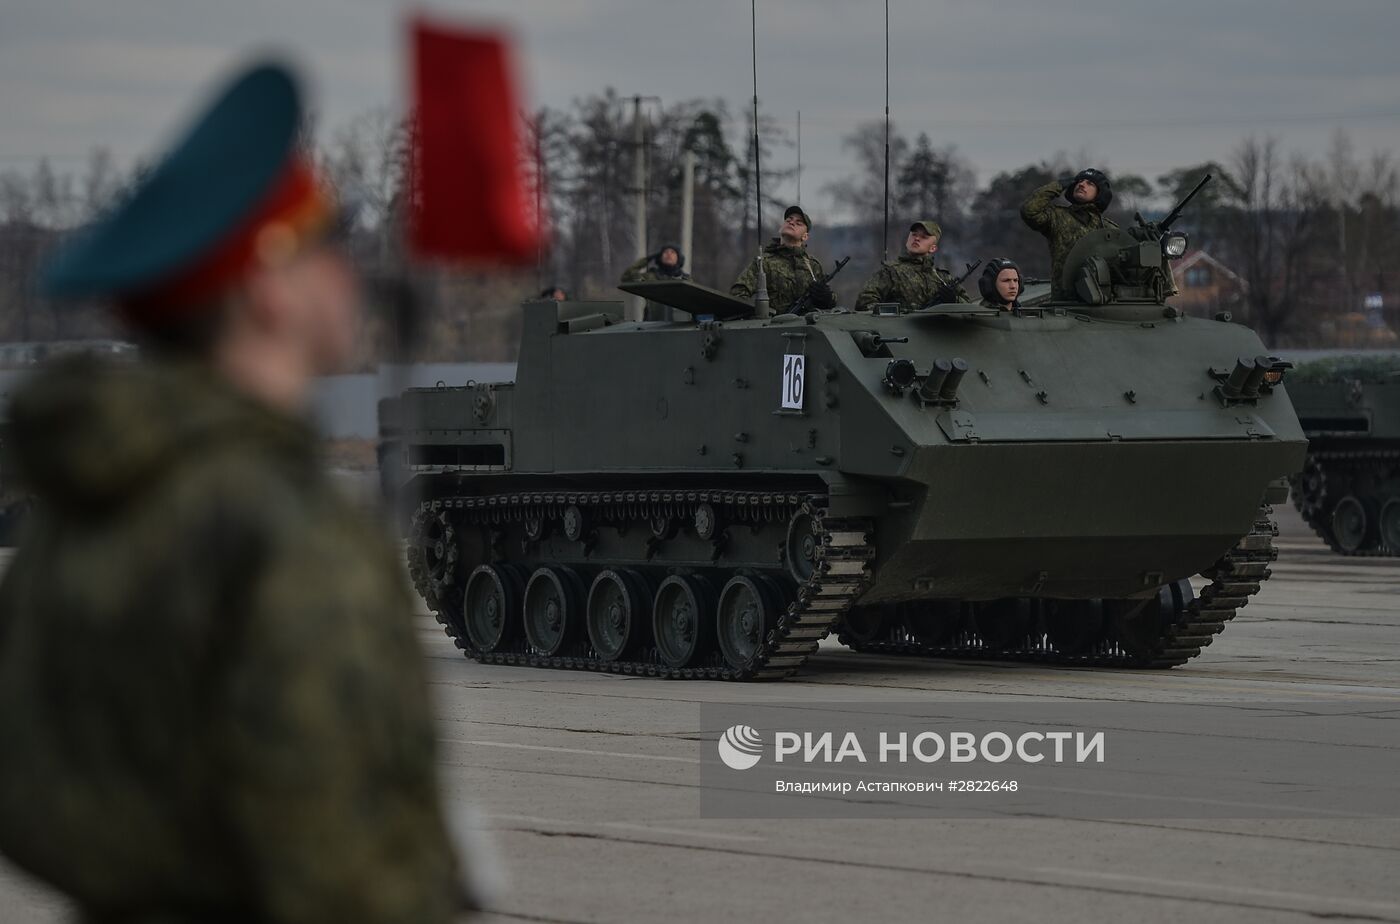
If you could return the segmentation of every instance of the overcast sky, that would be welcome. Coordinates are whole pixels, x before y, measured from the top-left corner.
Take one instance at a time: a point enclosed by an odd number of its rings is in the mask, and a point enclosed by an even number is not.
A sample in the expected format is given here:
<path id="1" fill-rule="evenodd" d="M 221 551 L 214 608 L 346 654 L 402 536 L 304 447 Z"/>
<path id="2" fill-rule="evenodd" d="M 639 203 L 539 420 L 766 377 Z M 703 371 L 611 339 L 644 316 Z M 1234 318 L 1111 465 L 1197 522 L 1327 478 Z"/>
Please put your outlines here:
<path id="1" fill-rule="evenodd" d="M 926 130 L 937 146 L 954 142 L 976 167 L 979 180 L 1062 151 L 1106 168 L 1149 176 L 1208 159 L 1225 160 L 1245 134 L 1275 134 L 1285 149 L 1321 155 L 1337 128 L 1349 131 L 1361 152 L 1400 150 L 1400 0 L 960 0 L 890 0 L 891 110 L 897 127 L 912 136 Z M 0 168 L 30 169 L 42 154 L 62 169 L 79 170 L 91 147 L 105 144 L 124 163 L 159 146 L 211 82 L 255 49 L 289 49 L 302 61 L 325 124 L 334 126 L 375 105 L 397 104 L 402 91 L 404 17 L 413 9 L 472 16 L 511 27 L 518 41 L 527 97 L 533 105 L 566 106 L 572 98 L 608 87 L 675 100 L 720 96 L 738 112 L 751 94 L 750 0 L 489 0 L 421 5 L 363 0 L 0 0 Z M 884 2 L 874 0 L 757 0 L 760 108 L 793 130 L 797 110 L 802 110 L 803 200 L 818 222 L 834 219 L 822 185 L 852 169 L 839 140 L 858 123 L 882 117 L 884 101 Z M 792 166 L 795 150 L 777 150 L 778 166 Z"/>

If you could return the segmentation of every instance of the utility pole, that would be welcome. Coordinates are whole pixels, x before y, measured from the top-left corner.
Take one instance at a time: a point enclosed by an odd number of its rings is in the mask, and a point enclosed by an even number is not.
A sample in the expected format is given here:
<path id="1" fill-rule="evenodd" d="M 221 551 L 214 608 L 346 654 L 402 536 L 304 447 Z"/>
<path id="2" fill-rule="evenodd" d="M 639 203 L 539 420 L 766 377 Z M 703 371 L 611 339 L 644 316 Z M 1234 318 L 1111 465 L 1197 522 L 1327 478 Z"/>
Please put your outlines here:
<path id="1" fill-rule="evenodd" d="M 693 246 L 694 176 L 696 159 L 694 152 L 687 150 L 683 155 L 681 244 L 682 252 L 690 262 L 690 272 L 694 275 Z"/>
<path id="2" fill-rule="evenodd" d="M 642 115 L 642 105 L 644 101 L 659 101 L 659 97 L 634 95 L 633 132 L 634 167 L 633 172 L 635 260 L 647 256 L 647 164 L 645 128 Z M 627 320 L 642 321 L 646 302 L 639 296 L 629 296 L 627 308 Z"/>
<path id="3" fill-rule="evenodd" d="M 800 206 L 802 201 L 801 194 L 801 177 L 802 173 L 801 140 L 802 136 L 801 127 L 801 117 L 800 110 L 797 110 L 796 117 L 796 154 L 797 158 L 796 179 L 796 203 Z"/>
<path id="4" fill-rule="evenodd" d="M 693 151 L 687 150 L 682 155 L 682 211 L 680 235 L 681 252 L 685 259 L 692 260 L 690 272 L 694 274 L 693 249 L 694 176 L 696 158 Z M 662 311 L 663 319 L 667 321 L 674 320 L 673 308 L 665 306 Z"/>

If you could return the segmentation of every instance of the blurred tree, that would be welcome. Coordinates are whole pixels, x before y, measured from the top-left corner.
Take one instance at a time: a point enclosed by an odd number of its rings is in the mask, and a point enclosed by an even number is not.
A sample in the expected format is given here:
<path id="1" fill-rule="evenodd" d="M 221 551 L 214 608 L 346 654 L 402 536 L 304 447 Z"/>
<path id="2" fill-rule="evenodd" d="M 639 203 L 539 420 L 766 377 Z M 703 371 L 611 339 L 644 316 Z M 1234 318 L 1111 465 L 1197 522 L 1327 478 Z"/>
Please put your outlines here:
<path id="1" fill-rule="evenodd" d="M 895 191 L 891 227 L 892 232 L 891 255 L 898 253 L 903 233 L 910 221 L 922 217 L 938 221 L 945 231 L 940 243 L 939 262 L 948 261 L 954 265 L 974 248 L 965 222 L 967 210 L 976 194 L 974 172 L 970 163 L 960 155 L 953 144 L 934 150 L 927 133 L 920 133 L 907 157 L 899 168 L 894 184 Z"/>
<path id="2" fill-rule="evenodd" d="M 1234 195 L 1225 219 L 1228 261 L 1248 286 L 1244 296 L 1251 324 L 1269 346 L 1279 346 L 1290 333 L 1314 276 L 1310 269 L 1316 225 L 1321 214 L 1317 197 L 1308 192 L 1304 171 L 1297 162 L 1291 172 L 1285 167 L 1278 152 L 1277 140 L 1271 137 L 1261 139 L 1251 136 L 1239 145 L 1233 159 Z"/>
<path id="3" fill-rule="evenodd" d="M 889 137 L 889 168 L 892 186 L 891 191 L 890 237 L 886 240 L 884 232 L 885 125 L 880 121 L 870 121 L 861 124 L 843 139 L 842 148 L 854 156 L 856 163 L 855 173 L 845 179 L 827 184 L 825 190 L 837 204 L 853 214 L 869 247 L 868 253 L 857 254 L 854 263 L 863 264 L 868 258 L 872 270 L 887 254 L 892 260 L 901 250 L 904 235 L 897 212 L 896 190 L 892 185 L 903 169 L 909 152 L 909 142 L 892 125 Z"/>
<path id="4" fill-rule="evenodd" d="M 1042 236 L 1025 225 L 1020 216 L 1021 205 L 1035 189 L 1060 177 L 1066 171 L 1056 164 L 1043 162 L 996 175 L 978 195 L 973 205 L 978 258 L 1010 257 L 1019 264 L 1025 276 L 1045 278 L 1049 271 L 1049 255 L 1046 241 Z"/>

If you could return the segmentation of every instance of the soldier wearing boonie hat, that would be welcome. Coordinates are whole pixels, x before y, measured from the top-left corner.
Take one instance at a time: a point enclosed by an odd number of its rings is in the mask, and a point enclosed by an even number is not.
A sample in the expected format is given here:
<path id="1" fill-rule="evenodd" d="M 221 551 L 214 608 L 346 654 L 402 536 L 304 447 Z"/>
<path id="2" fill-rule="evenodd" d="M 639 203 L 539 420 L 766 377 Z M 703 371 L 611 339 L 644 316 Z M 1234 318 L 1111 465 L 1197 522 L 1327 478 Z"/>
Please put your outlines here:
<path id="1" fill-rule="evenodd" d="M 88 357 L 68 360 L 36 376 L 10 405 L 15 468 L 37 499 L 26 533 L 0 588 L 0 849 L 10 860 L 71 896 L 83 920 L 448 921 L 465 904 L 436 786 L 434 735 L 409 598 L 395 550 L 329 483 L 318 461 L 318 441 L 303 417 L 312 377 L 343 367 L 353 347 L 358 294 L 349 265 L 328 243 L 337 209 L 297 142 L 302 120 L 301 94 L 287 69 L 268 63 L 242 73 L 126 201 L 57 254 L 44 280 L 50 296 L 108 300 L 146 348 L 141 361 L 120 365 Z"/>

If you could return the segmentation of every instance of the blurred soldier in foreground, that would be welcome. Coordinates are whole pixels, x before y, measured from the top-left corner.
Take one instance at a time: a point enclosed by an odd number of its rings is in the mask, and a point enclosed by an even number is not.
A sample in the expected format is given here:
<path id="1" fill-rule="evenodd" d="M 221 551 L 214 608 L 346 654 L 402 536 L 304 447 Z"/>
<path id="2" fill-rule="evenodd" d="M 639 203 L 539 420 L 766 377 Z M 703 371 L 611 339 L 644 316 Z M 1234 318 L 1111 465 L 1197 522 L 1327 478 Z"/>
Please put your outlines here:
<path id="1" fill-rule="evenodd" d="M 854 307 L 857 311 L 869 310 L 874 303 L 898 302 L 903 310 L 914 310 L 936 302 L 970 302 L 970 298 L 947 271 L 937 268 L 933 261 L 941 235 L 941 227 L 932 220 L 917 220 L 910 226 L 906 241 L 906 250 L 895 262 L 882 265 L 865 285 L 857 297 Z"/>
<path id="2" fill-rule="evenodd" d="M 625 270 L 620 280 L 625 283 L 664 280 L 687 280 L 691 278 L 689 273 L 683 270 L 684 256 L 675 245 L 663 245 L 656 253 L 642 257 Z"/>
<path id="3" fill-rule="evenodd" d="M 1019 298 L 1023 288 L 1023 282 L 1018 265 L 1006 257 L 989 260 L 978 280 L 978 287 L 982 298 L 980 306 L 1008 311 L 1020 307 Z"/>
<path id="4" fill-rule="evenodd" d="M 810 217 L 797 205 L 786 208 L 778 237 L 764 247 L 761 257 L 765 273 L 771 314 L 785 314 L 805 293 L 810 307 L 819 310 L 830 310 L 835 307 L 834 293 L 823 280 L 824 273 L 820 262 L 807 252 L 806 245 L 812 225 Z M 752 300 L 757 287 L 757 267 L 760 258 L 755 257 L 731 286 L 730 295 Z"/>
<path id="5" fill-rule="evenodd" d="M 1020 214 L 1026 224 L 1047 238 L 1051 257 L 1051 291 L 1053 299 L 1072 298 L 1074 294 L 1063 290 L 1061 279 L 1064 262 L 1077 241 L 1089 231 L 1105 227 L 1116 228 L 1117 224 L 1103 216 L 1111 202 L 1113 195 L 1108 177 L 1101 171 L 1089 167 L 1070 179 L 1049 183 L 1036 190 L 1023 204 Z M 1068 206 L 1055 205 L 1055 200 L 1062 195 L 1070 202 Z"/>
<path id="6" fill-rule="evenodd" d="M 292 76 L 278 66 L 261 66 L 242 75 L 122 206 L 60 254 L 45 280 L 52 296 L 109 298 L 146 348 L 145 361 L 120 367 L 85 357 L 51 369 L 15 398 L 11 414 L 19 473 L 37 493 L 36 511 L 0 590 L 0 851 L 69 895 L 87 921 L 443 922 L 465 905 L 436 787 L 434 733 L 407 593 L 394 550 L 335 491 L 318 465 L 316 437 L 302 418 L 312 377 L 338 370 L 350 356 L 358 297 L 348 264 L 327 242 L 335 209 L 296 146 L 302 109 Z"/>

